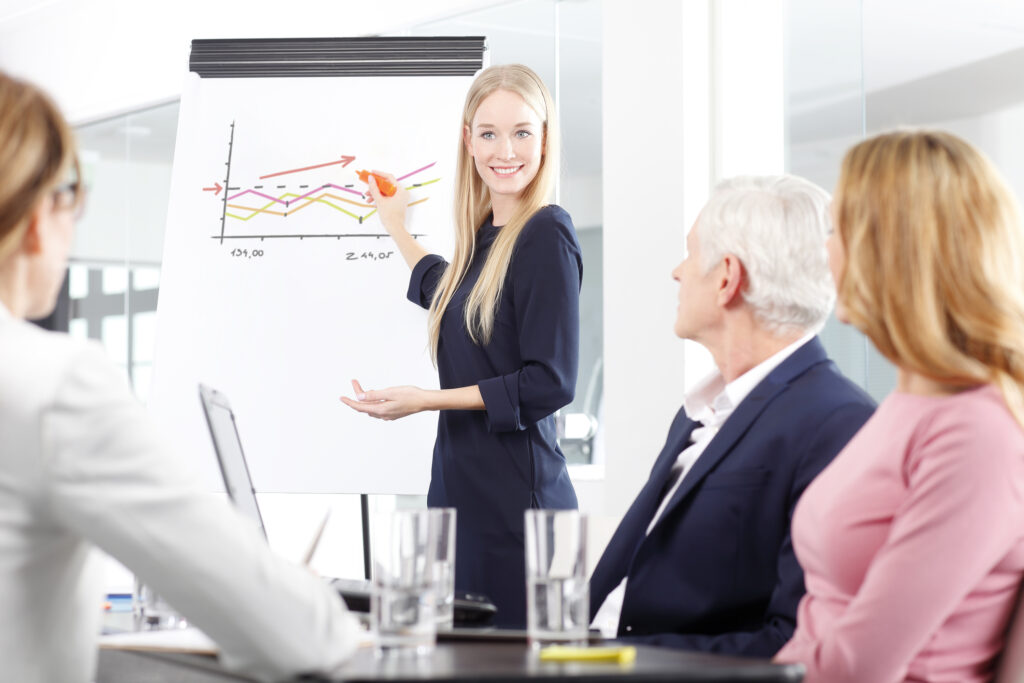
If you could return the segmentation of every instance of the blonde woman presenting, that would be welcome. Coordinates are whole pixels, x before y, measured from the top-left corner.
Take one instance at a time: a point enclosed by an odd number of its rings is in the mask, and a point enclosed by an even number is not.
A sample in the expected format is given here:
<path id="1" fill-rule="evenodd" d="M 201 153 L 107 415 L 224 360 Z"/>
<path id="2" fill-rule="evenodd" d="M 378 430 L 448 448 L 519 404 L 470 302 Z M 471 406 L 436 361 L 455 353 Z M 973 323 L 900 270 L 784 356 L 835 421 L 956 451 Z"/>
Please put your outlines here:
<path id="1" fill-rule="evenodd" d="M 965 141 L 942 132 L 901 131 L 867 139 L 846 153 L 834 198 L 835 232 L 829 239 L 830 262 L 838 288 L 837 318 L 858 327 L 898 369 L 898 384 L 860 431 L 807 489 L 794 513 L 793 538 L 796 554 L 804 569 L 807 591 L 798 608 L 796 632 L 776 658 L 807 665 L 806 682 L 990 681 L 1024 571 L 1024 231 L 1014 199 L 991 164 Z"/>
<path id="2" fill-rule="evenodd" d="M 356 400 L 341 398 L 351 408 L 387 421 L 425 410 L 440 410 L 427 505 L 457 508 L 456 587 L 488 595 L 498 607 L 497 625 L 516 628 L 525 626 L 523 511 L 529 508 L 576 508 L 577 502 L 557 440 L 553 413 L 573 399 L 578 365 L 579 318 L 578 299 L 582 276 L 581 253 L 570 216 L 560 207 L 546 203 L 558 172 L 558 127 L 550 94 L 538 76 L 524 65 L 504 65 L 488 68 L 476 78 L 467 95 L 459 144 L 456 186 L 456 241 L 452 264 L 426 251 L 407 232 L 405 222 L 406 193 L 400 189 L 393 197 L 383 197 L 371 175 L 369 188 L 382 222 L 412 270 L 408 298 L 429 310 L 428 337 L 440 380 L 440 391 L 408 386 L 366 391 L 355 381 Z"/>

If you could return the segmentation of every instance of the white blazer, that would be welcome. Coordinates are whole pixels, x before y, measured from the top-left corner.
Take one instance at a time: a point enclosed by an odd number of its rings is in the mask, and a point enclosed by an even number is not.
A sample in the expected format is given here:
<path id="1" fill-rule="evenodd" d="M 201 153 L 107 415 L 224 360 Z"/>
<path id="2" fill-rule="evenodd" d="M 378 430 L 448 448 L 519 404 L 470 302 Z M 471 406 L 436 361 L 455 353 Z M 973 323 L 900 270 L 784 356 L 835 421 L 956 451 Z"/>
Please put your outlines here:
<path id="1" fill-rule="evenodd" d="M 83 343 L 16 319 L 0 304 L 0 610 L 0 667 L 4 681 L 86 683 L 95 677 L 97 635 L 101 617 L 102 579 L 93 561 L 93 544 L 120 560 L 220 645 L 225 666 L 259 678 L 280 679 L 300 672 L 329 673 L 350 656 L 357 642 L 358 625 L 334 591 L 307 571 L 272 554 L 261 535 L 223 499 L 204 492 L 161 442 L 144 409 L 131 393 L 123 377 L 95 343 Z"/>

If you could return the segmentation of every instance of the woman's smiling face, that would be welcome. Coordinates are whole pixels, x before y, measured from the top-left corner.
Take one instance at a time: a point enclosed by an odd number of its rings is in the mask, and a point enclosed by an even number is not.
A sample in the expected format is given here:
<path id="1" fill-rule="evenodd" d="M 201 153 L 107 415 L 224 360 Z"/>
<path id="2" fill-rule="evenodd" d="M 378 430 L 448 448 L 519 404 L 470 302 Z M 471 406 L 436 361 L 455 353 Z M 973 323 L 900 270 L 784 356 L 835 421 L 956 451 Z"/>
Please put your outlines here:
<path id="1" fill-rule="evenodd" d="M 543 124 L 535 111 L 516 93 L 499 89 L 484 98 L 478 107 L 471 124 L 464 131 L 464 139 L 469 153 L 474 159 L 476 170 L 489 189 L 493 200 L 495 195 L 503 195 L 509 198 L 519 198 L 537 175 L 543 156 Z"/>

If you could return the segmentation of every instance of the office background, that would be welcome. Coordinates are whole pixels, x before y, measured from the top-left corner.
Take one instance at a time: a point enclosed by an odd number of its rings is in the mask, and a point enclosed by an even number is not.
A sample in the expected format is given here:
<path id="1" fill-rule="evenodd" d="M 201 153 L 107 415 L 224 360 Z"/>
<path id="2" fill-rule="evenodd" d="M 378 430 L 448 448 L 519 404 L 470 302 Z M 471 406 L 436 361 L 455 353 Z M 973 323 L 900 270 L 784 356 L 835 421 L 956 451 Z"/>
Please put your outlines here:
<path id="1" fill-rule="evenodd" d="M 67 287 L 69 332 L 100 339 L 145 400 L 152 366 L 162 244 L 180 92 L 191 38 L 335 35 L 486 35 L 492 64 L 523 61 L 538 70 L 554 92 L 565 133 L 565 167 L 556 199 L 574 216 L 585 258 L 581 368 L 576 401 L 563 412 L 564 444 L 583 509 L 603 520 L 596 534 L 608 534 L 645 479 L 686 387 L 711 368 L 703 350 L 672 335 L 677 293 L 669 272 L 683 257 L 684 235 L 717 179 L 740 173 L 794 172 L 832 188 L 843 151 L 861 136 L 900 124 L 943 127 L 967 138 L 991 156 L 1019 195 L 1024 187 L 1024 81 L 1024 7 L 1011 0 L 666 0 L 480 0 L 392 1 L 384 13 L 377 4 L 304 0 L 282 8 L 271 2 L 227 3 L 180 2 L 169 6 L 113 0 L 0 0 L 0 68 L 39 82 L 55 96 L 77 129 L 93 192 L 75 243 Z M 831 321 L 822 335 L 830 352 L 846 373 L 879 399 L 894 385 L 894 371 L 857 332 Z M 283 552 L 296 556 L 325 506 L 349 504 L 329 497 L 278 494 L 263 497 L 271 540 Z M 422 504 L 422 500 L 376 496 L 373 509 Z M 320 569 L 344 574 L 359 566 L 338 558 Z"/>

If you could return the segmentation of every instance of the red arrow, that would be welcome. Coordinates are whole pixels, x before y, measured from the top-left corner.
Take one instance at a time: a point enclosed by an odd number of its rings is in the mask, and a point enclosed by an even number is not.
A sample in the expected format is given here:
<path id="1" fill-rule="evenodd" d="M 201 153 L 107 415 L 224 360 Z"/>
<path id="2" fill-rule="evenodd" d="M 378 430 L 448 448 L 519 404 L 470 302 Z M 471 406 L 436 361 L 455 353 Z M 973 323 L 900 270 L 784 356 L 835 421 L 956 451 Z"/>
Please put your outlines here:
<path id="1" fill-rule="evenodd" d="M 213 191 L 216 196 L 223 189 L 219 182 L 215 182 L 215 186 L 211 187 L 207 187 L 203 188 L 203 191 Z"/>
<path id="2" fill-rule="evenodd" d="M 315 165 L 268 174 L 259 177 L 261 180 L 264 179 L 292 173 L 315 169 L 338 164 L 342 164 L 344 168 L 356 159 L 354 156 L 343 155 L 340 161 L 334 161 Z"/>

